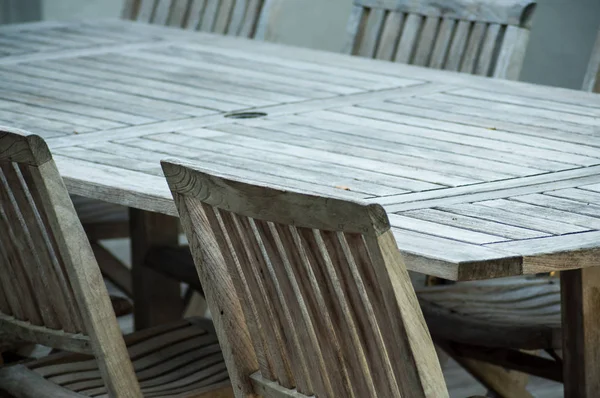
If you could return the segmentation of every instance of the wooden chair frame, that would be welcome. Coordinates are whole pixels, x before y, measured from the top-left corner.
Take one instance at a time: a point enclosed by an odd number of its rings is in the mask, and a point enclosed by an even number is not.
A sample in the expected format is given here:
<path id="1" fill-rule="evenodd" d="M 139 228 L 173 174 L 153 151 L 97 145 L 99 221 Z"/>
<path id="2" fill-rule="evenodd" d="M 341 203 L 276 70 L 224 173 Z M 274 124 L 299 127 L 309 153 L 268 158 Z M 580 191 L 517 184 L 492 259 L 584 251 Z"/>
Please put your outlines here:
<path id="1" fill-rule="evenodd" d="M 386 60 L 514 80 L 518 79 L 525 55 L 533 13 L 536 5 L 533 0 L 428 0 L 421 1 L 405 0 L 354 0 L 354 6 L 347 28 L 348 41 L 344 48 L 345 53 Z"/>
<path id="2" fill-rule="evenodd" d="M 232 382 L 238 397 L 260 394 L 266 397 L 346 396 L 427 397 L 442 398 L 448 394 L 434 347 L 384 210 L 380 205 L 371 205 L 278 190 L 208 173 L 188 164 L 168 160 L 162 165 L 180 215 L 215 324 Z"/>
<path id="3" fill-rule="evenodd" d="M 0 129 L 0 219 L 7 234 L 0 238 L 3 256 L 0 260 L 3 288 L 0 304 L 0 332 L 2 338 L 43 344 L 54 348 L 94 355 L 111 397 L 141 397 L 141 392 L 99 268 L 69 195 L 46 144 L 40 137 L 18 130 L 4 128 Z M 6 286 L 8 276 L 13 278 L 11 286 Z M 36 301 L 41 308 L 33 308 Z M 44 276 L 36 281 L 35 275 Z M 19 239 L 18 232 L 26 239 Z M 9 220 L 18 222 L 9 225 Z"/>
<path id="4" fill-rule="evenodd" d="M 174 26 L 187 29 L 265 40 L 273 36 L 273 26 L 281 6 L 282 0 L 126 0 L 122 13 L 122 18 L 162 25 Z"/>

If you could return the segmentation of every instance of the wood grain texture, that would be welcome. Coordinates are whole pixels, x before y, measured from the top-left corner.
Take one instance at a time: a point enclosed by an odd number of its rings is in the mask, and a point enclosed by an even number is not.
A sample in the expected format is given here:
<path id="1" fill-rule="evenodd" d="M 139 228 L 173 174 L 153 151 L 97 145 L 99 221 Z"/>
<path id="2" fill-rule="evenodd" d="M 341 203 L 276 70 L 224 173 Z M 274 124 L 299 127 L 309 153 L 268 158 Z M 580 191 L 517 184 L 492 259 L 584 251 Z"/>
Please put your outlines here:
<path id="1" fill-rule="evenodd" d="M 446 0 L 442 3 L 434 0 L 416 2 L 409 0 L 354 0 L 355 5 L 372 8 L 381 8 L 409 13 L 413 13 L 428 16 L 449 18 L 459 20 L 478 21 L 492 23 L 511 24 L 509 25 L 521 26 L 524 22 L 525 17 L 529 18 L 530 8 L 535 5 L 535 2 L 528 0 L 512 0 L 499 2 L 491 0 Z"/>
<path id="2" fill-rule="evenodd" d="M 486 0 L 445 1 L 442 7 L 438 2 L 414 2 L 406 0 L 355 0 L 354 10 L 347 27 L 348 38 L 345 52 L 366 57 L 373 57 L 440 69 L 457 70 L 468 73 L 517 80 L 522 65 L 528 38 L 530 23 L 535 7 L 535 2 L 527 1 L 504 2 L 500 3 Z M 395 56 L 391 56 L 391 51 L 395 51 Z"/>
<path id="3" fill-rule="evenodd" d="M 9 219 L 18 220 L 29 237 L 22 240 L 23 243 L 37 241 L 40 252 L 46 248 L 49 259 L 37 254 L 32 262 L 13 264 L 25 268 L 38 266 L 36 273 L 45 277 L 46 286 L 40 286 L 27 297 L 21 297 L 21 301 L 30 301 L 33 297 L 39 306 L 40 318 L 37 329 L 24 326 L 11 330 L 18 337 L 38 340 L 47 334 L 49 342 L 57 338 L 58 329 L 76 330 L 88 336 L 93 353 L 97 356 L 100 370 L 110 392 L 116 396 L 130 397 L 141 396 L 130 362 L 116 359 L 126 357 L 125 348 L 115 316 L 98 267 L 82 226 L 76 214 L 67 191 L 48 150 L 41 138 L 24 136 L 23 132 L 3 130 L 0 134 L 10 144 L 6 147 L 2 161 L 2 194 L 9 201 L 3 200 L 0 212 L 4 221 Z M 16 253 L 9 245 L 18 243 L 2 237 L 3 252 Z M 18 293 L 12 288 L 5 293 L 18 296 L 27 292 L 24 288 Z M 67 334 L 62 337 L 63 341 L 70 339 L 76 342 L 78 337 Z M 16 183 L 22 184 L 18 191 L 14 191 Z M 3 328 L 3 332 L 10 332 L 10 328 Z M 53 279 L 57 285 L 52 286 Z M 9 234 L 9 238 L 17 236 Z"/>
<path id="4" fill-rule="evenodd" d="M 565 397 L 593 397 L 599 389 L 597 376 L 600 369 L 597 359 L 599 355 L 600 339 L 596 319 L 592 314 L 597 310 L 599 303 L 598 297 L 600 282 L 599 267 L 561 272 L 561 283 L 563 314 L 562 319 L 563 332 L 565 336 L 563 350 L 565 389 Z"/>
<path id="5" fill-rule="evenodd" d="M 192 318 L 164 326 L 148 329 L 124 337 L 144 397 L 177 396 L 191 396 L 201 398 L 230 398 L 234 396 L 227 374 L 220 349 L 211 322 L 205 319 Z M 97 362 L 88 356 L 68 353 L 61 353 L 28 362 L 27 367 L 20 365 L 0 369 L 0 379 L 3 387 L 16 396 L 30 398 L 44 396 L 51 392 L 52 396 L 64 397 L 107 396 L 109 393 L 99 371 Z"/>
<path id="6" fill-rule="evenodd" d="M 233 383 L 240 395 L 263 392 L 269 396 L 395 396 L 438 397 L 447 395 L 438 360 L 414 293 L 383 209 L 378 207 L 278 190 L 212 174 L 179 162 L 162 162 L 163 168 L 177 204 L 211 311 L 217 315 L 215 322 Z M 341 371 L 330 372 L 335 365 Z M 259 369 L 261 376 L 252 376 Z"/>
<path id="7" fill-rule="evenodd" d="M 3 341 L 36 343 L 67 351 L 43 358 L 40 363 L 28 362 L 26 367 L 19 365 L 0 369 L 0 386 L 12 396 L 37 397 L 49 394 L 59 397 L 107 395 L 113 397 L 135 397 L 171 394 L 192 394 L 199 397 L 231 397 L 232 393 L 221 352 L 211 326 L 200 321 L 185 321 L 129 336 L 127 347 L 123 338 L 93 251 L 48 148 L 40 137 L 23 135 L 22 131 L 3 129 L 0 134 L 5 144 L 0 162 L 0 224 L 6 233 L 0 236 L 0 262 L 2 289 L 0 293 L 0 335 Z M 7 284 L 6 275 L 13 276 L 12 286 Z"/>

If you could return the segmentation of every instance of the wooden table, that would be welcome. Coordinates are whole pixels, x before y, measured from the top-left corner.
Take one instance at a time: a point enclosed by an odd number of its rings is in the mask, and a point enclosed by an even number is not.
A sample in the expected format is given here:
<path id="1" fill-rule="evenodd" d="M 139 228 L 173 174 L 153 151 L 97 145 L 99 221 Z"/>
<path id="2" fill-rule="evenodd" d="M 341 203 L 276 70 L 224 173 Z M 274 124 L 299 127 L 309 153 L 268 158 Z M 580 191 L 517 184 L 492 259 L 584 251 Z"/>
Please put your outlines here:
<path id="1" fill-rule="evenodd" d="M 380 203 L 386 207 L 409 269 L 454 280 L 471 280 L 562 270 L 566 397 L 593 397 L 600 388 L 600 324 L 596 315 L 600 310 L 600 163 L 600 95 L 437 71 L 316 51 L 117 21 L 11 25 L 0 29 L 0 123 L 23 128 L 46 137 L 70 192 L 139 209 L 132 211 L 135 289 L 138 312 L 161 306 L 171 317 L 170 304 L 179 294 L 176 285 L 167 285 L 157 276 L 148 276 L 139 265 L 148 245 L 176 240 L 175 209 L 158 161 L 170 157 L 184 158 L 224 173 L 295 190 Z M 241 112 L 255 112 L 262 117 L 242 119 L 234 117 Z M 161 315 L 146 315 L 148 323 L 162 321 Z"/>

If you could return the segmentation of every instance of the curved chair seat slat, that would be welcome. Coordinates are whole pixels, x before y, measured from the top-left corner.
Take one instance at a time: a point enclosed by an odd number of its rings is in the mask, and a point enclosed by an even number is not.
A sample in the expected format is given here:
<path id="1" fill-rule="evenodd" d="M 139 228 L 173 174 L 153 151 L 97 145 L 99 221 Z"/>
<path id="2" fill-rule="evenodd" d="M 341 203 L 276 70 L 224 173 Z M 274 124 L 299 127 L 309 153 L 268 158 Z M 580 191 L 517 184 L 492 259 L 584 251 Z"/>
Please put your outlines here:
<path id="1" fill-rule="evenodd" d="M 424 288 L 416 291 L 426 320 L 434 338 L 490 347 L 529 349 L 561 349 L 561 314 L 560 285 L 557 280 L 551 278 L 529 279 L 517 279 L 468 282 Z"/>
<path id="2" fill-rule="evenodd" d="M 195 397 L 232 397 L 233 395 L 224 361 L 212 323 L 208 320 L 195 318 L 185 320 L 178 323 L 146 330 L 124 337 L 142 392 L 145 397 L 162 396 Z M 0 370 L 0 380 L 10 377 L 11 380 L 22 378 L 30 378 L 38 381 L 27 388 L 29 396 L 45 396 L 44 389 L 51 385 L 66 397 L 106 397 L 107 392 L 95 359 L 81 354 L 58 354 L 29 363 L 25 366 L 10 367 Z M 24 391 L 15 390 L 8 392 L 17 393 Z"/>

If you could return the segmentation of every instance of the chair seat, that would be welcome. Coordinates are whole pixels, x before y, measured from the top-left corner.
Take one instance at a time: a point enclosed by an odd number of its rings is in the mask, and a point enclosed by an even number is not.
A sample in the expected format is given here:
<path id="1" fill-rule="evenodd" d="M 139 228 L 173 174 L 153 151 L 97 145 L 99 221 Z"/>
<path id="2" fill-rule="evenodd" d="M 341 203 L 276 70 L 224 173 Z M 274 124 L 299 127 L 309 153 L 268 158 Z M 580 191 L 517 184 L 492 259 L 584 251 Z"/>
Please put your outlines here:
<path id="1" fill-rule="evenodd" d="M 468 282 L 424 288 L 416 290 L 426 320 L 434 339 L 442 339 L 467 344 L 501 348 L 540 349 L 561 348 L 561 311 L 560 284 L 557 278 L 512 278 L 484 281 Z"/>
<path id="2" fill-rule="evenodd" d="M 125 339 L 132 362 L 143 393 L 145 397 L 233 397 L 227 371 L 221 350 L 211 321 L 193 318 L 145 330 L 128 335 Z M 44 386 L 57 386 L 67 394 L 75 392 L 77 396 L 106 397 L 107 393 L 95 360 L 86 355 L 66 353 L 60 353 L 26 364 L 27 368 L 22 367 L 21 373 L 28 372 L 30 378 L 35 377 L 42 382 L 28 384 L 40 386 L 39 397 L 46 396 L 43 390 Z M 29 389 L 28 394 L 37 395 Z"/>

